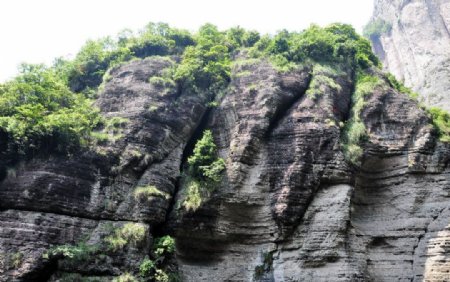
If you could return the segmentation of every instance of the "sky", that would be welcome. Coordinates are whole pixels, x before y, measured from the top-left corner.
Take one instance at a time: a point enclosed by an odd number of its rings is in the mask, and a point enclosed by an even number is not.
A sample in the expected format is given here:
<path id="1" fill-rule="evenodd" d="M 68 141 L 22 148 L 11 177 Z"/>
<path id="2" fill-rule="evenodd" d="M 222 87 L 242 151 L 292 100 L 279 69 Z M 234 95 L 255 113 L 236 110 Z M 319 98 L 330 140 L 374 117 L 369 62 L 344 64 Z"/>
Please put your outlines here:
<path id="1" fill-rule="evenodd" d="M 324 25 L 335 22 L 350 23 L 360 32 L 363 25 L 370 19 L 373 8 L 373 0 L 224 0 L 220 1 L 208 0 L 91 0 L 0 0 L 0 34 L 2 38 L 0 45 L 0 83 L 17 74 L 17 66 L 22 62 L 51 64 L 54 58 L 62 56 L 73 57 L 86 40 L 115 34 L 126 28 L 138 30 L 150 22 L 164 22 L 176 27 L 195 31 L 203 24 L 208 22 L 217 25 L 221 30 L 238 25 L 247 29 L 255 29 L 262 33 L 272 34 L 281 29 L 299 31 L 313 23 Z"/>

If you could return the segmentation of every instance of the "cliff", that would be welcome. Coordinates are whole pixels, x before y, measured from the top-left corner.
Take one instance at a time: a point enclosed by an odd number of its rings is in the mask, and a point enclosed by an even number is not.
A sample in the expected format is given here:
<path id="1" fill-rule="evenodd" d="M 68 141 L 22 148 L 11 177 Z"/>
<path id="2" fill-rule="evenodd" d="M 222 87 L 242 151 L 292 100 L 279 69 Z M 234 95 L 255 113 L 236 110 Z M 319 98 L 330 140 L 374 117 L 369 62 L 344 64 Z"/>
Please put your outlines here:
<path id="1" fill-rule="evenodd" d="M 230 74 L 224 88 L 184 87 L 183 80 L 171 81 L 166 78 L 168 71 L 181 64 L 188 56 L 153 56 L 124 63 L 110 69 L 94 105 L 105 120 L 117 120 L 115 130 L 108 131 L 109 137 L 67 154 L 53 153 L 36 154 L 15 162 L 3 162 L 5 172 L 0 184 L 0 281 L 139 281 L 310 281 L 442 281 L 450 278 L 448 258 L 450 205 L 450 144 L 439 141 L 439 134 L 430 117 L 414 100 L 394 88 L 387 77 L 374 65 L 363 68 L 345 64 L 308 61 L 282 69 L 268 56 L 252 56 L 250 50 L 243 48 L 230 55 Z M 224 160 L 224 166 L 200 181 L 192 172 L 193 156 L 200 151 L 199 139 L 206 144 L 206 129 L 211 129 L 214 146 L 204 144 L 203 156 Z M 175 253 L 171 253 L 170 244 L 161 239 L 168 234 L 176 239 Z M 326 31 L 342 34 L 333 27 Z"/>
<path id="2" fill-rule="evenodd" d="M 374 46 L 374 51 L 382 60 L 385 70 L 389 71 L 419 94 L 427 105 L 437 106 L 450 111 L 449 97 L 450 93 L 450 83 L 448 78 L 450 74 L 450 1 L 446 0 L 398 0 L 392 1 L 376 0 L 373 17 L 369 26 L 375 23 L 385 22 L 385 26 L 377 31 L 372 29 L 368 34 Z M 383 26 L 378 24 L 379 28 Z"/>

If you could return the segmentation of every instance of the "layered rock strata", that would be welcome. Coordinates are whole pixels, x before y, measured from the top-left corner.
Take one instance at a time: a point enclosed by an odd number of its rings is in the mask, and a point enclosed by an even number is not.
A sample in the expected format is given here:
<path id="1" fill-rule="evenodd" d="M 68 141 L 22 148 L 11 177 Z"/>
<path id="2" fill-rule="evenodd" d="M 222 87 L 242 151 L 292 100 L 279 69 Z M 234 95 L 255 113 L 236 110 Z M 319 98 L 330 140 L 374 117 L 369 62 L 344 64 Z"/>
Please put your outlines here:
<path id="1" fill-rule="evenodd" d="M 416 280 L 439 281 L 450 279 L 448 257 L 450 206 L 450 146 L 440 142 L 428 116 L 412 99 L 395 91 L 378 71 L 372 71 L 382 82 L 367 97 L 360 116 L 367 130 L 367 139 L 361 143 L 363 152 L 361 165 L 355 166 L 345 159 L 343 148 L 344 124 L 350 119 L 355 81 L 353 71 L 317 65 L 299 67 L 287 72 L 278 71 L 266 59 L 248 60 L 244 53 L 236 58 L 230 84 L 216 106 L 207 108 L 211 96 L 175 88 L 158 87 L 148 82 L 151 76 L 161 76 L 174 62 L 161 58 L 138 60 L 114 69 L 96 104 L 107 118 L 120 117 L 124 119 L 114 138 L 74 156 L 39 156 L 10 168 L 0 185 L 0 281 L 58 280 L 62 273 L 76 273 L 107 281 L 126 272 L 137 273 L 141 261 L 149 254 L 152 237 L 168 232 L 177 239 L 176 255 L 180 276 L 183 281 L 407 281 Z M 180 182 L 191 147 L 204 129 L 211 129 L 221 157 L 225 159 L 226 167 L 222 181 L 196 211 L 186 211 L 181 204 L 185 188 Z M 87 244 L 100 244 L 112 229 L 121 227 L 128 223 L 136 223 L 145 227 L 146 237 L 137 245 L 131 245 L 77 265 L 45 258 L 45 253 L 53 247 L 83 241 Z M 155 196 L 143 200 L 135 197 L 135 188 L 153 184 L 168 197 Z"/>

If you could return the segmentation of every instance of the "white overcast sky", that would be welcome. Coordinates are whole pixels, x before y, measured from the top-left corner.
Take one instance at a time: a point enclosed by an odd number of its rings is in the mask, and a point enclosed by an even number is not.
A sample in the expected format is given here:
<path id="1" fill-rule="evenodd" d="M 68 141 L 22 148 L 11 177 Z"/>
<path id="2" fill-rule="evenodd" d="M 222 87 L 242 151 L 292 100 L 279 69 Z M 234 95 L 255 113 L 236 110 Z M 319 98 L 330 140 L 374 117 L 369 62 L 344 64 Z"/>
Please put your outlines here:
<path id="1" fill-rule="evenodd" d="M 0 0 L 0 34 L 2 39 L 0 43 L 0 82 L 12 77 L 16 74 L 18 64 L 22 62 L 35 63 L 51 63 L 55 57 L 74 55 L 87 39 L 93 39 L 108 35 L 113 35 L 125 28 L 136 30 L 143 27 L 148 22 L 165 22 L 175 27 L 183 28 L 193 31 L 206 22 L 212 23 L 223 29 L 238 25 L 248 29 L 255 29 L 263 33 L 273 33 L 284 28 L 291 30 L 301 30 L 313 23 L 324 25 L 334 22 L 351 23 L 359 32 L 372 15 L 373 0 L 224 0 L 218 1 L 208 0 L 82 0 Z"/>

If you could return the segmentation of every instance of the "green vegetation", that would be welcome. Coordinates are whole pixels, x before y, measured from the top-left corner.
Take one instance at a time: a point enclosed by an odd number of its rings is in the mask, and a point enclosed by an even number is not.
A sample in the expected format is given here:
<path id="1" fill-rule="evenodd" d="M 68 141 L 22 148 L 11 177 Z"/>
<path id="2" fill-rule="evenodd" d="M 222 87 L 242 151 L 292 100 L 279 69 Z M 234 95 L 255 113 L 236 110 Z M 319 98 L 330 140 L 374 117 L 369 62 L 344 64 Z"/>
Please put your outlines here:
<path id="1" fill-rule="evenodd" d="M 156 197 L 162 198 L 167 200 L 171 198 L 171 195 L 158 189 L 156 186 L 150 185 L 146 185 L 148 186 L 143 186 L 137 187 L 134 191 L 134 195 L 136 200 L 145 201 L 149 201 L 153 198 Z"/>
<path id="2" fill-rule="evenodd" d="M 55 257 L 58 258 L 62 258 L 67 259 L 68 262 L 74 264 L 84 262 L 88 260 L 99 250 L 99 246 L 95 245 L 91 245 L 85 244 L 87 243 L 83 241 L 75 245 L 62 245 L 51 248 L 47 252 L 43 254 L 43 258 L 47 259 Z"/>
<path id="3" fill-rule="evenodd" d="M 6 263 L 9 267 L 10 268 L 18 269 L 22 264 L 24 255 L 23 254 L 23 253 L 18 251 L 18 252 L 11 253 L 8 257 L 8 263 Z"/>
<path id="4" fill-rule="evenodd" d="M 153 246 L 154 253 L 157 257 L 161 257 L 163 255 L 171 254 L 174 252 L 175 248 L 175 241 L 171 236 L 167 235 L 162 237 L 155 239 L 154 248 Z"/>
<path id="5" fill-rule="evenodd" d="M 85 145 L 115 141 L 122 137 L 121 128 L 123 124 L 103 120 L 98 111 L 91 104 L 98 87 L 111 79 L 110 70 L 116 66 L 130 60 L 152 56 L 168 56 L 175 55 L 181 57 L 181 61 L 166 70 L 163 74 L 149 78 L 149 82 L 156 87 L 179 89 L 200 95 L 207 95 L 209 103 L 226 88 L 230 79 L 232 57 L 240 50 L 244 50 L 253 57 L 242 63 L 252 64 L 263 59 L 268 59 L 281 71 L 287 71 L 296 67 L 300 64 L 309 64 L 313 62 L 340 64 L 349 67 L 365 68 L 379 65 L 378 61 L 371 51 L 369 42 L 357 34 L 351 26 L 342 24 L 335 24 L 322 28 L 314 25 L 302 32 L 294 32 L 282 31 L 273 36 L 260 36 L 256 31 L 247 31 L 239 27 L 220 32 L 214 25 L 208 24 L 201 27 L 197 33 L 193 34 L 183 30 L 172 28 L 162 23 L 151 23 L 136 34 L 126 29 L 113 38 L 109 37 L 88 41 L 73 60 L 57 59 L 52 67 L 46 67 L 39 65 L 23 65 L 18 77 L 0 86 L 0 135 L 7 145 L 7 151 L 14 154 L 24 154 L 37 152 L 44 149 L 60 152 L 72 152 Z M 244 70 L 236 75 L 241 76 L 250 74 L 252 70 Z M 157 105 L 150 106 L 148 111 L 158 111 Z"/>
<path id="6" fill-rule="evenodd" d="M 209 130 L 205 130 L 201 139 L 196 144 L 194 148 L 193 153 L 188 159 L 188 174 L 185 178 L 186 188 L 186 196 L 184 200 L 183 205 L 186 209 L 194 211 L 199 208 L 203 201 L 207 198 L 214 189 L 216 184 L 222 179 L 222 173 L 225 169 L 225 161 L 221 158 L 216 157 L 217 149 L 213 139 L 212 132 Z"/>
<path id="7" fill-rule="evenodd" d="M 174 86 L 176 85 L 175 83 L 172 79 L 163 77 L 156 76 L 152 76 L 154 77 L 149 78 L 149 83 L 155 86 L 156 87 L 165 89 L 164 88 L 176 87 Z"/>
<path id="8" fill-rule="evenodd" d="M 434 127 L 436 128 L 439 134 L 440 140 L 440 141 L 445 142 L 450 142 L 450 113 L 446 111 L 439 108 L 433 107 L 432 107 L 428 109 L 428 112 L 432 119 Z"/>
<path id="9" fill-rule="evenodd" d="M 181 54 L 186 46 L 194 45 L 195 41 L 190 33 L 183 30 L 171 28 L 166 24 L 162 23 L 150 23 L 136 35 L 129 31 L 124 31 L 118 34 L 116 40 L 109 37 L 103 38 L 95 41 L 91 40 L 86 43 L 73 61 L 66 61 L 60 60 L 60 66 L 66 75 L 69 84 L 74 91 L 79 92 L 91 88 L 95 88 L 102 82 L 102 78 L 108 69 L 122 62 L 130 60 L 134 58 L 143 58 L 156 55 L 162 55 Z"/>
<path id="10" fill-rule="evenodd" d="M 263 37 L 255 44 L 250 53 L 255 57 L 267 55 L 271 57 L 271 61 L 279 68 L 286 71 L 292 69 L 296 64 L 314 62 L 340 64 L 355 69 L 365 69 L 372 66 L 380 67 L 380 63 L 378 59 L 372 52 L 370 42 L 358 35 L 354 29 L 349 25 L 343 24 L 333 24 L 323 28 L 316 25 L 313 25 L 302 32 L 289 32 L 284 30 L 280 32 L 272 38 L 268 37 Z"/>
<path id="11" fill-rule="evenodd" d="M 131 274 L 129 273 L 125 273 L 117 277 L 112 280 L 114 282 L 136 282 L 140 281 Z"/>
<path id="12" fill-rule="evenodd" d="M 418 94 L 414 92 L 409 88 L 405 86 L 395 78 L 395 76 L 390 73 L 389 72 L 386 76 L 391 86 L 399 92 L 407 95 L 411 98 L 415 100 L 418 100 Z"/>
<path id="13" fill-rule="evenodd" d="M 177 67 L 174 73 L 174 79 L 185 89 L 190 89 L 196 92 L 203 90 L 209 92 L 218 90 L 226 86 L 230 78 L 230 64 L 229 47 L 225 44 L 226 38 L 225 33 L 221 32 L 214 26 L 209 23 L 201 27 L 196 37 L 197 44 L 186 48 L 181 62 Z"/>
<path id="14" fill-rule="evenodd" d="M 268 253 L 263 253 L 263 264 L 256 266 L 254 272 L 254 276 L 255 280 L 258 280 L 264 276 L 264 274 L 270 272 L 272 269 L 273 271 L 273 252 L 266 252 Z"/>
<path id="15" fill-rule="evenodd" d="M 60 153 L 74 150 L 88 143 L 91 131 L 100 123 L 101 119 L 97 110 L 91 106 L 91 101 L 80 94 L 75 94 L 69 90 L 64 80 L 60 78 L 55 70 L 41 65 L 30 65 L 22 64 L 21 69 L 21 74 L 14 79 L 0 86 L 0 133 L 6 136 L 7 149 L 10 154 L 24 154 L 41 150 L 55 150 Z"/>
<path id="16" fill-rule="evenodd" d="M 364 107 L 366 97 L 372 93 L 376 87 L 382 85 L 382 80 L 375 76 L 360 73 L 357 78 L 356 87 L 352 97 L 352 103 L 353 105 L 350 118 L 347 122 L 344 128 L 343 141 L 343 148 L 346 159 L 351 163 L 355 165 L 360 165 L 363 150 L 360 145 L 367 137 L 366 127 L 361 119 L 361 113 Z"/>
<path id="17" fill-rule="evenodd" d="M 392 29 L 392 24 L 381 19 L 375 19 L 377 20 L 372 19 L 363 29 L 363 35 L 368 38 L 377 38 L 381 36 L 383 34 L 389 33 Z"/>
<path id="18" fill-rule="evenodd" d="M 442 109 L 435 107 L 431 107 L 426 109 L 428 113 L 432 120 L 432 122 L 438 133 L 440 141 L 445 142 L 450 142 L 450 113 Z M 405 86 L 395 78 L 396 77 L 389 72 L 386 76 L 391 86 L 399 92 L 407 95 L 411 98 L 417 101 L 419 95 L 411 90 L 411 89 Z"/>
<path id="19" fill-rule="evenodd" d="M 123 137 L 122 130 L 123 132 L 123 128 L 129 121 L 127 118 L 117 117 L 106 118 L 102 118 L 102 120 L 97 127 L 102 127 L 102 129 L 98 131 L 98 130 L 91 132 L 91 138 L 94 143 L 99 144 L 110 142 L 114 142 L 119 139 Z"/>
<path id="20" fill-rule="evenodd" d="M 325 93 L 328 89 L 331 89 L 337 91 L 341 90 L 341 86 L 334 81 L 338 72 L 334 69 L 328 66 L 324 66 L 319 64 L 315 64 L 313 68 L 313 78 L 307 91 L 306 94 L 309 98 L 314 99 Z"/>
<path id="21" fill-rule="evenodd" d="M 116 251 L 123 249 L 126 245 L 131 244 L 135 246 L 141 244 L 145 240 L 147 231 L 145 225 L 138 223 L 127 223 L 121 227 L 115 230 L 113 234 L 105 238 L 105 242 L 107 242 L 111 250 Z"/>
<path id="22" fill-rule="evenodd" d="M 114 228 L 112 224 L 104 226 L 105 236 L 100 244 L 88 245 L 84 240 L 75 245 L 63 245 L 53 247 L 43 254 L 43 259 L 64 259 L 64 263 L 69 263 L 69 265 L 79 267 L 80 264 L 86 265 L 93 264 L 97 265 L 106 262 L 109 266 L 110 260 L 109 256 L 115 257 L 126 245 L 131 244 L 138 248 L 146 246 L 143 243 L 146 238 L 147 230 L 144 224 L 136 223 L 127 223 L 118 228 Z M 147 255 L 142 261 L 138 267 L 129 268 L 120 276 L 115 278 L 113 281 L 147 281 L 170 282 L 176 282 L 180 281 L 177 268 L 174 262 L 175 240 L 170 235 L 154 238 L 149 258 Z M 84 277 L 76 273 L 72 274 L 65 274 L 61 277 L 62 281 L 104 281 L 95 277 Z M 12 255 L 12 257 L 17 257 L 15 265 L 20 265 L 23 255 Z"/>
<path id="23" fill-rule="evenodd" d="M 155 239 L 152 250 L 152 259 L 146 257 L 141 263 L 139 269 L 140 276 L 147 279 L 154 279 L 151 281 L 166 282 L 175 282 L 180 281 L 178 274 L 176 270 L 171 264 L 170 260 L 173 259 L 173 255 L 175 248 L 175 240 L 167 235 L 162 237 Z"/>

